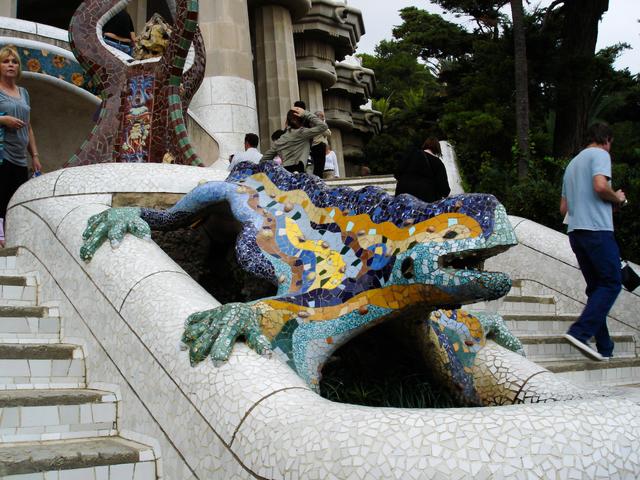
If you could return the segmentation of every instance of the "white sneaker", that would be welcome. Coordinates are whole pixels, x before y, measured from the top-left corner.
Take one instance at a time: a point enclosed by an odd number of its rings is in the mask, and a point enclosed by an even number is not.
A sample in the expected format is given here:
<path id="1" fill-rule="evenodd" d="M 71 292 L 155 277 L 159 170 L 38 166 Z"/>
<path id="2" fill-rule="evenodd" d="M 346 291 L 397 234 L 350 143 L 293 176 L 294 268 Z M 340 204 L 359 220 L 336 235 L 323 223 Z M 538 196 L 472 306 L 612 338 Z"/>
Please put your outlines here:
<path id="1" fill-rule="evenodd" d="M 580 350 L 585 354 L 590 357 L 598 361 L 608 361 L 608 358 L 604 357 L 598 352 L 576 338 L 571 335 L 567 333 L 563 337 Z"/>

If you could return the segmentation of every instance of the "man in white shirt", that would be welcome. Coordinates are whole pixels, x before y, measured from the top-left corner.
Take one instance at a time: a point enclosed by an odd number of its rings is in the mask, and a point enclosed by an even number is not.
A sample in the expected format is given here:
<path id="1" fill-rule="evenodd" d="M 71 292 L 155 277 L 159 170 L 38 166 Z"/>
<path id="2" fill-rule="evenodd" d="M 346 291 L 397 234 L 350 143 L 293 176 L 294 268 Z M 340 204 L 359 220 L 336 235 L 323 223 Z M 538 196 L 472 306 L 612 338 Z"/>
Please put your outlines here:
<path id="1" fill-rule="evenodd" d="M 245 151 L 233 155 L 233 158 L 227 170 L 231 171 L 238 163 L 246 161 L 256 164 L 260 162 L 262 155 L 257 148 L 259 143 L 259 136 L 253 133 L 249 133 L 245 135 L 244 144 Z"/>
<path id="2" fill-rule="evenodd" d="M 338 168 L 338 160 L 335 152 L 334 152 L 327 143 L 326 148 L 326 153 L 324 169 L 323 174 L 323 179 L 327 179 L 336 178 L 340 176 Z"/>

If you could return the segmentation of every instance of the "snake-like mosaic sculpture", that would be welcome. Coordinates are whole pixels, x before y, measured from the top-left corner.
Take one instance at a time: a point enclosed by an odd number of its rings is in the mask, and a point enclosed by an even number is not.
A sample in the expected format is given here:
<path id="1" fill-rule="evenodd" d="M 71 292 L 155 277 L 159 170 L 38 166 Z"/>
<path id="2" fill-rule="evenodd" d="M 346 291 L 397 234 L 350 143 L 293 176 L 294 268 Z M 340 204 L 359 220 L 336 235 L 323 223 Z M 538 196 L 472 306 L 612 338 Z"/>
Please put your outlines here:
<path id="1" fill-rule="evenodd" d="M 65 166 L 75 166 L 107 162 L 169 162 L 198 166 L 201 162 L 193 149 L 185 126 L 186 110 L 204 76 L 204 46 L 197 24 L 198 0 L 177 0 L 176 5 L 176 19 L 169 45 L 162 57 L 152 60 L 126 62 L 124 54 L 116 53 L 102 41 L 101 26 L 126 5 L 129 0 L 85 0 L 77 9 L 71 21 L 69 32 L 71 48 L 79 62 L 92 77 L 103 98 L 99 118 L 88 138 Z M 192 42 L 195 50 L 195 63 L 186 71 L 182 71 Z"/>
<path id="2" fill-rule="evenodd" d="M 499 343 L 517 352 L 523 348 L 519 341 L 509 333 L 499 317 L 488 315 L 471 315 L 460 310 L 430 312 L 436 309 L 503 297 L 512 286 L 508 275 L 472 269 L 482 260 L 514 246 L 516 238 L 503 206 L 492 195 L 476 194 L 459 195 L 429 205 L 408 195 L 393 197 L 372 186 L 356 191 L 346 187 L 330 188 L 313 175 L 291 174 L 269 161 L 259 165 L 240 163 L 224 182 L 209 182 L 196 188 L 168 210 L 129 207 L 110 209 L 90 218 L 80 256 L 87 261 L 108 237 L 114 246 L 121 242 L 126 232 L 148 238 L 151 229 L 168 230 L 191 224 L 212 205 L 227 201 L 235 218 L 244 225 L 236 245 L 237 260 L 245 269 L 278 285 L 277 295 L 246 303 L 233 303 L 189 316 L 182 340 L 189 345 L 192 364 L 211 356 L 215 362 L 227 360 L 236 339 L 241 335 L 257 353 L 277 352 L 313 389 L 319 385 L 321 367 L 334 350 L 362 331 L 392 317 L 423 318 L 427 329 L 422 331 L 437 348 L 430 351 L 467 404 L 482 403 L 474 387 L 473 365 L 476 356 L 489 334 Z"/>

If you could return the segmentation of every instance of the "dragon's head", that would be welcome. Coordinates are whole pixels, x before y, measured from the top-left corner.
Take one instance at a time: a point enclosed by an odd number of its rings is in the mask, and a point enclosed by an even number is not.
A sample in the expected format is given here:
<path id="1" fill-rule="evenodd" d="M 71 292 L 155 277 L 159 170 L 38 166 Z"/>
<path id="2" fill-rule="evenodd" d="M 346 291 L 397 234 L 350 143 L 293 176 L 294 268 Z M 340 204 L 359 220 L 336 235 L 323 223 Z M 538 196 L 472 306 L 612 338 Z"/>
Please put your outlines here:
<path id="1" fill-rule="evenodd" d="M 508 292 L 511 286 L 510 278 L 504 273 L 487 272 L 482 269 L 484 260 L 510 248 L 518 242 L 504 208 L 492 195 L 470 194 L 452 197 L 430 205 L 433 212 L 432 216 L 408 227 L 413 231 L 412 240 L 404 251 L 397 254 L 390 281 L 399 284 L 420 284 L 432 287 L 426 290 L 425 302 L 438 307 L 447 307 L 500 298 Z"/>

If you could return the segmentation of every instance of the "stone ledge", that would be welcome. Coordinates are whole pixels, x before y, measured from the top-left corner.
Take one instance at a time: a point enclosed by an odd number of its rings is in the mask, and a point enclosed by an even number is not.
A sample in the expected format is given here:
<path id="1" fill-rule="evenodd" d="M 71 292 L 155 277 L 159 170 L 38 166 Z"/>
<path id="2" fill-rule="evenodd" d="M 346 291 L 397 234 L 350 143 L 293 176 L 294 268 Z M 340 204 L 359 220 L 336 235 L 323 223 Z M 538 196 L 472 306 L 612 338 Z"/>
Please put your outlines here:
<path id="1" fill-rule="evenodd" d="M 50 390 L 38 389 L 32 390 L 10 390 L 0 391 L 0 408 L 34 406 L 74 405 L 92 403 L 98 403 L 104 401 L 115 401 L 115 395 L 109 392 L 85 389 L 52 389 Z"/>
<path id="2" fill-rule="evenodd" d="M 312 0 L 249 0 L 249 6 L 254 8 L 257 7 L 272 5 L 278 5 L 283 7 L 290 11 L 293 20 L 295 20 L 302 17 L 308 13 L 312 7 Z"/>
<path id="3" fill-rule="evenodd" d="M 573 361 L 557 361 L 549 362 L 539 361 L 537 363 L 553 373 L 558 373 L 593 370 L 601 370 L 617 368 L 627 368 L 640 367 L 640 358 L 634 358 L 630 359 L 624 358 L 618 359 L 614 358 L 609 361 L 601 362 L 593 360 Z"/>
<path id="4" fill-rule="evenodd" d="M 570 321 L 572 322 L 577 320 L 580 314 L 551 314 L 545 313 L 541 314 L 537 313 L 515 313 L 506 313 L 500 316 L 506 321 L 527 321 L 527 320 L 539 322 Z"/>
<path id="5" fill-rule="evenodd" d="M 57 360 L 74 359 L 74 352 L 78 347 L 74 345 L 56 344 L 35 344 L 31 345 L 19 344 L 0 344 L 0 359 L 16 359 L 39 360 Z"/>
<path id="6" fill-rule="evenodd" d="M 4 445 L 0 445 L 0 476 L 64 470 L 106 465 L 133 463 L 140 461 L 141 453 L 151 449 L 147 446 L 118 437 L 95 439 L 69 440 L 38 442 L 23 442 Z"/>
<path id="7" fill-rule="evenodd" d="M 27 286 L 27 279 L 23 276 L 12 276 L 0 275 L 0 285 L 9 286 Z"/>
<path id="8" fill-rule="evenodd" d="M 9 257 L 16 256 L 18 252 L 18 247 L 8 247 L 0 249 L 0 257 Z"/>
<path id="9" fill-rule="evenodd" d="M 521 334 L 517 336 L 523 344 L 531 345 L 534 344 L 563 344 L 572 345 L 561 335 L 533 335 Z M 611 337 L 616 343 L 621 342 L 634 342 L 634 339 L 633 335 L 617 334 L 612 334 Z"/>
<path id="10" fill-rule="evenodd" d="M 0 306 L 0 319 L 9 317 L 10 318 L 44 318 L 48 315 L 49 311 L 48 307 L 38 306 Z"/>
<path id="11" fill-rule="evenodd" d="M 552 297 L 538 296 L 513 296 L 507 295 L 504 299 L 505 302 L 518 303 L 528 303 L 549 304 L 554 304 L 556 300 Z"/>

